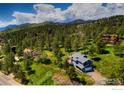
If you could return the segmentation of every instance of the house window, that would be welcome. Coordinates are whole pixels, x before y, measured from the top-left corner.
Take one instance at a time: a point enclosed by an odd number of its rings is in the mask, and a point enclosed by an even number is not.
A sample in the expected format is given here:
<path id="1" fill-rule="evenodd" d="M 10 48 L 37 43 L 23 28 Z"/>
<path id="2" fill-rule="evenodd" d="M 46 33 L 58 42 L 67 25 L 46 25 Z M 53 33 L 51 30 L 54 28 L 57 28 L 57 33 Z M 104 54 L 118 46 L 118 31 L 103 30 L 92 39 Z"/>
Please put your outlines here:
<path id="1" fill-rule="evenodd" d="M 92 61 L 89 60 L 85 62 L 84 65 L 85 67 L 90 66 L 92 65 Z"/>
<path id="2" fill-rule="evenodd" d="M 78 61 L 74 61 L 76 62 L 77 65 L 78 63 Z"/>

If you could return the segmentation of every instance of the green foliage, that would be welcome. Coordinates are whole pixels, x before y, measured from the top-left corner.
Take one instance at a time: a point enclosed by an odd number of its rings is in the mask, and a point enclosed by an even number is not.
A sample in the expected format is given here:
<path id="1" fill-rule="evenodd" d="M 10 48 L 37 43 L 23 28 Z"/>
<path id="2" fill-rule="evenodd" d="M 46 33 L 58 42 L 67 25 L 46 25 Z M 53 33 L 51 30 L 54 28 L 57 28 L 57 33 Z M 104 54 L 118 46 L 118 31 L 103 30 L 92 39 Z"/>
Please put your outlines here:
<path id="1" fill-rule="evenodd" d="M 89 76 L 85 74 L 77 71 L 76 72 L 75 68 L 71 67 L 68 67 L 67 70 L 67 72 L 73 84 L 77 84 L 88 85 L 92 85 L 94 82 L 88 77 Z M 89 78 L 89 79 L 88 80 L 88 78 Z"/>
<path id="2" fill-rule="evenodd" d="M 121 62 L 122 59 L 113 55 L 109 54 L 104 55 L 98 56 L 102 59 L 98 62 L 94 62 L 95 66 L 96 64 L 96 69 L 102 73 L 104 75 L 109 78 L 111 77 L 111 75 L 115 74 L 113 75 L 118 76 L 118 69 L 120 68 Z"/>
<path id="3" fill-rule="evenodd" d="M 124 84 L 124 59 L 121 61 L 122 63 L 119 69 L 119 75 L 118 73 L 119 77 L 119 80 L 123 86 Z"/>
<path id="4" fill-rule="evenodd" d="M 37 60 L 37 63 L 45 64 L 48 65 L 52 63 L 50 59 L 46 58 L 39 58 L 41 59 Z"/>
<path id="5" fill-rule="evenodd" d="M 117 55 L 121 57 L 124 57 L 124 41 L 122 42 L 121 43 L 116 45 L 115 47 L 114 45 L 114 51 L 115 55 Z"/>
<path id="6" fill-rule="evenodd" d="M 124 36 L 123 32 L 124 26 L 123 28 L 124 22 L 124 16 L 112 16 L 114 17 L 100 19 L 93 22 L 90 22 L 82 24 L 55 24 L 51 23 L 39 24 L 26 24 L 21 27 L 7 30 L 7 31 L 0 32 L 0 36 L 1 44 L 2 48 L 0 52 L 0 55 L 5 55 L 1 58 L 5 58 L 4 59 L 1 63 L 1 70 L 3 70 L 6 74 L 13 73 L 17 78 L 21 79 L 21 80 L 23 84 L 44 85 L 48 85 L 55 84 L 54 80 L 52 79 L 55 73 L 61 71 L 57 69 L 65 70 L 66 74 L 72 78 L 76 78 L 80 83 L 85 84 L 90 84 L 86 78 L 83 78 L 87 76 L 82 76 L 78 74 L 74 70 L 69 68 L 66 63 L 66 59 L 74 52 L 78 51 L 88 55 L 92 58 L 98 57 L 100 60 L 96 62 L 95 60 L 94 64 L 96 65 L 96 69 L 98 70 L 104 75 L 110 78 L 113 76 L 118 77 L 123 77 L 118 75 L 119 71 L 120 72 L 122 73 L 123 69 L 121 66 L 122 62 L 121 61 L 124 54 L 124 42 L 123 40 Z M 121 40 L 118 44 L 112 45 L 112 49 L 111 47 L 106 47 L 107 43 L 103 42 L 103 35 L 105 34 L 114 34 L 118 35 Z M 31 56 L 23 54 L 25 48 L 31 48 L 33 51 Z M 13 58 L 17 55 L 23 59 L 18 61 L 20 62 L 15 62 L 15 59 Z M 15 46 L 16 48 L 16 54 L 12 53 L 12 47 Z M 38 54 L 36 56 L 35 54 L 36 50 Z M 64 74 L 63 78 L 66 75 Z"/>
<path id="7" fill-rule="evenodd" d="M 13 72 L 14 62 L 15 62 L 14 55 L 11 51 L 10 53 L 9 53 L 5 56 L 4 61 L 2 64 L 4 64 L 2 66 L 2 70 L 5 71 L 6 74 L 8 74 L 12 72 Z"/>
<path id="8" fill-rule="evenodd" d="M 52 75 L 53 77 L 53 72 L 55 72 L 55 71 L 54 67 L 46 65 L 38 64 L 34 64 L 32 67 L 33 70 L 35 70 L 35 73 L 29 76 L 29 81 L 30 79 L 29 84 L 33 85 L 31 84 L 36 85 L 52 85 L 53 84 Z"/>

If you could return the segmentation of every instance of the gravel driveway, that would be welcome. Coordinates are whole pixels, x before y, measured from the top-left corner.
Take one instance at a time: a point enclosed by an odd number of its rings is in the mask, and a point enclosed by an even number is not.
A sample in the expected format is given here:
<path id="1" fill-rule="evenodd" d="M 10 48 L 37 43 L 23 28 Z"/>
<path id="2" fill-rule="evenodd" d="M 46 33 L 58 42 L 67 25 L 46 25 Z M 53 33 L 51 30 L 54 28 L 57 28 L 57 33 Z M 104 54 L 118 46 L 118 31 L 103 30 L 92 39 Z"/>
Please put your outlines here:
<path id="1" fill-rule="evenodd" d="M 93 78 L 95 82 L 94 86 L 95 85 L 105 85 L 106 83 L 107 78 L 103 77 L 100 72 L 99 72 L 95 70 L 96 71 L 87 73 L 90 77 L 91 75 L 91 78 Z"/>

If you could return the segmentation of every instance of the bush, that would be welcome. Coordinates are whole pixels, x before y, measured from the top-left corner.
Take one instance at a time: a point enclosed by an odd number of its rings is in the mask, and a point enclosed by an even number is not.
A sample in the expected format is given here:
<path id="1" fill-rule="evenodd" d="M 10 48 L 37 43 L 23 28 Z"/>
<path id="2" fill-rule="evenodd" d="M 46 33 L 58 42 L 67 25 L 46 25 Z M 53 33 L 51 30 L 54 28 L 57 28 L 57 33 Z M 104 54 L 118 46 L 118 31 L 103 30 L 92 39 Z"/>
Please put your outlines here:
<path id="1" fill-rule="evenodd" d="M 52 63 L 50 59 L 48 58 L 40 58 L 38 61 L 38 63 L 42 63 L 43 64 L 48 65 Z"/>

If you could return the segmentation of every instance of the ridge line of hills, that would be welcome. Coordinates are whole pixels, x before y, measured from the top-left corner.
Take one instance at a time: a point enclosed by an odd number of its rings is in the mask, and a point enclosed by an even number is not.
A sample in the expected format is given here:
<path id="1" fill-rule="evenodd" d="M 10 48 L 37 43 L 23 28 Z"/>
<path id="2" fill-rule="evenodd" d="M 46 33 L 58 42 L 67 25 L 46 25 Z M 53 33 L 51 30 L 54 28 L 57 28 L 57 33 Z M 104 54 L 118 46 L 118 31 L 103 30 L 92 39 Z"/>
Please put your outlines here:
<path id="1" fill-rule="evenodd" d="M 35 26 L 36 26 L 48 24 L 53 24 L 60 25 L 73 24 L 82 24 L 93 23 L 100 20 L 105 19 L 107 19 L 115 17 L 122 16 L 123 18 L 124 15 L 116 15 L 118 16 L 114 16 L 103 18 L 96 20 L 85 20 L 79 19 L 68 22 L 64 22 L 66 23 L 62 22 L 64 23 L 59 22 L 45 21 L 47 22 L 39 23 L 27 23 L 19 25 L 9 25 L 5 27 L 1 27 L 0 30 L 1 31 L 13 29 L 17 28 L 15 29 L 20 29 L 21 27 L 32 26 L 30 25 Z"/>

